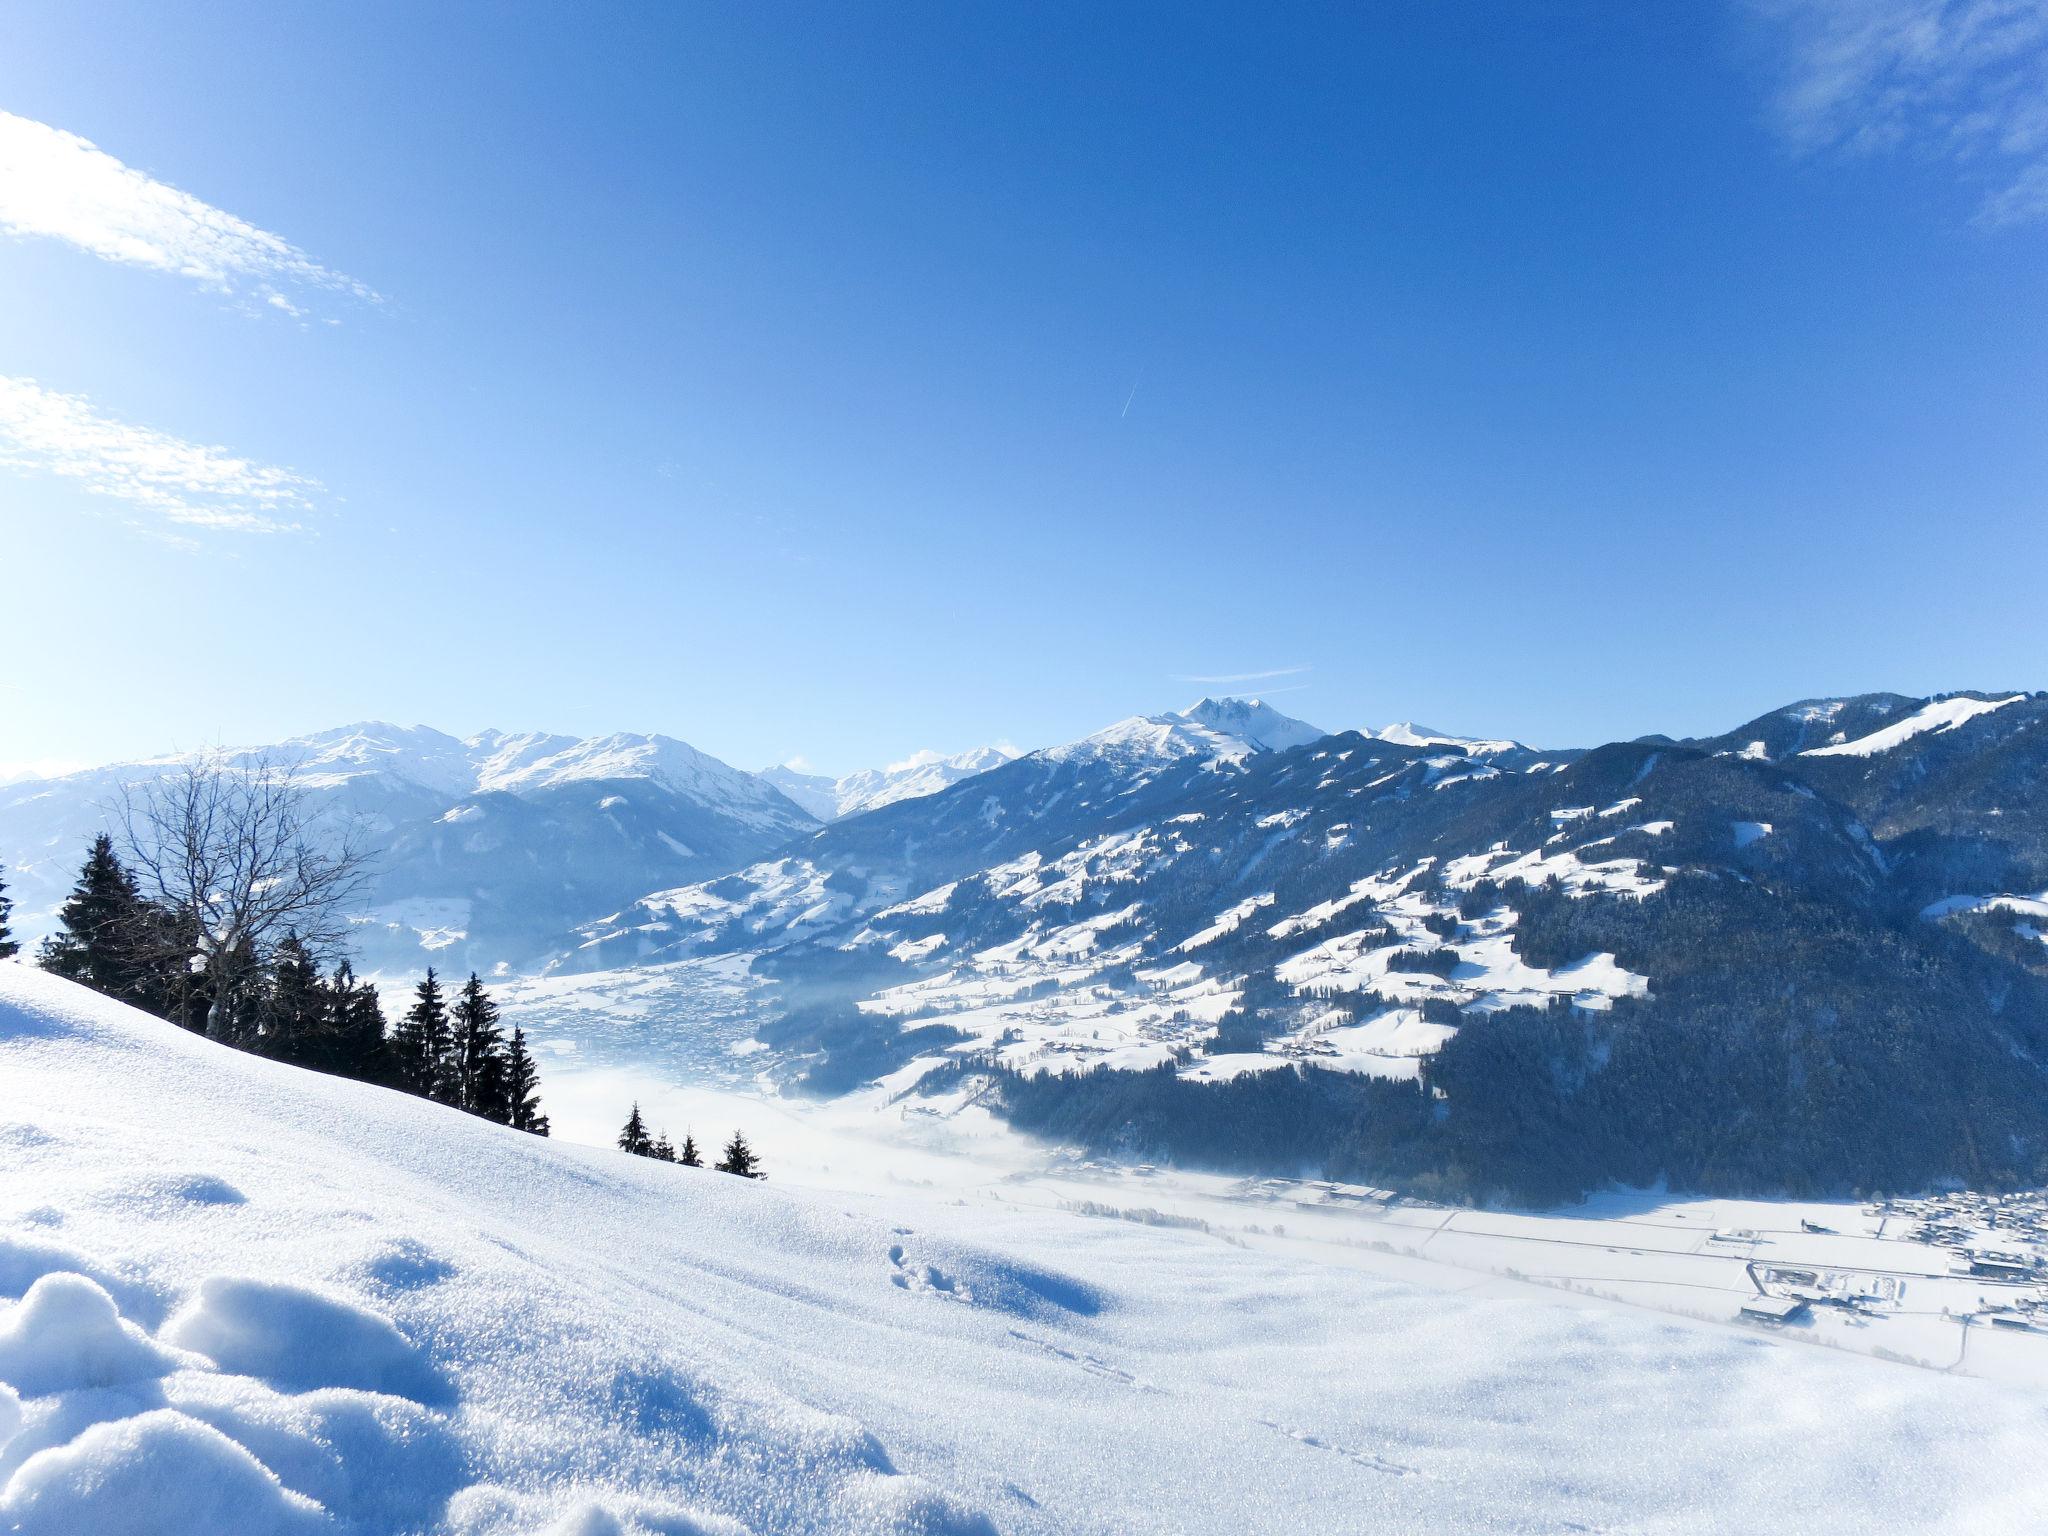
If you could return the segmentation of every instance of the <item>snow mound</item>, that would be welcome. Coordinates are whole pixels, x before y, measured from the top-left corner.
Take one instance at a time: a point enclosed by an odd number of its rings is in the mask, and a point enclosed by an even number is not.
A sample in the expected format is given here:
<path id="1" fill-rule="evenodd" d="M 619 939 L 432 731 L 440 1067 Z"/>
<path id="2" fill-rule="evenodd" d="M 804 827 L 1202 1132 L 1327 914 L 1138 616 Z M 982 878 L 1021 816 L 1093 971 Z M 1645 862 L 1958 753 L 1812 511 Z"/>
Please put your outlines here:
<path id="1" fill-rule="evenodd" d="M 121 1317 L 113 1298 L 99 1285 L 82 1275 L 56 1272 L 39 1278 L 0 1324 L 0 1380 L 28 1398 L 81 1389 L 109 1387 L 163 1376 L 176 1367 L 174 1359 Z"/>
<path id="2" fill-rule="evenodd" d="M 13 1536 L 281 1536 L 333 1529 L 324 1512 L 314 1501 L 287 1489 L 254 1455 L 221 1432 L 179 1412 L 163 1409 L 92 1427 L 68 1443 L 33 1455 L 0 1490 L 0 1524 Z"/>
<path id="3" fill-rule="evenodd" d="M 197 1303 L 169 1323 L 164 1336 L 176 1346 L 209 1357 L 225 1371 L 262 1378 L 285 1390 L 302 1391 L 323 1387 L 348 1387 L 434 1403 L 447 1400 L 449 1385 L 385 1316 L 295 1285 L 215 1275 L 203 1281 Z"/>

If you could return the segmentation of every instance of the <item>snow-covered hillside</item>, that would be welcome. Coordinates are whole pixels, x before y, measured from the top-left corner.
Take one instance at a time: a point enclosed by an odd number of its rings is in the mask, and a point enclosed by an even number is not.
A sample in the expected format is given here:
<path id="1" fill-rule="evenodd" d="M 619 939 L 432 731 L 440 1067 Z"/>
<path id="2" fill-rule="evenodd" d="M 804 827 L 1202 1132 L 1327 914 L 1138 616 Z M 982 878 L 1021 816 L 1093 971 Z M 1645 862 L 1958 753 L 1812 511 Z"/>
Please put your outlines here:
<path id="1" fill-rule="evenodd" d="M 761 1065 L 836 1091 L 878 1079 L 908 1087 L 924 1070 L 993 1071 L 990 1100 L 1105 1150 L 1287 1172 L 1305 1155 L 1336 1176 L 1395 1181 L 1429 1174 L 1545 1200 L 1619 1180 L 1710 1180 L 1712 1189 L 1906 1187 L 1939 1177 L 2006 1185 L 2048 1171 L 2048 1115 L 2032 1080 L 2000 1064 L 2048 1055 L 2048 960 L 2022 899 L 2048 883 L 2048 700 L 2008 694 L 1808 700 L 1704 743 L 1647 739 L 1562 754 L 1403 726 L 1266 748 L 1270 709 L 1234 701 L 1125 721 L 929 797 L 834 825 L 734 874 L 654 894 L 583 933 L 578 967 L 747 954 L 772 988 Z M 1302 1069 L 1408 1088 L 1405 1098 L 1354 1082 L 1294 1087 Z M 1056 1097 L 1019 1086 L 1018 1076 L 1069 1079 Z M 1097 1066 L 1141 1075 L 1114 1086 L 1087 1076 Z M 1837 736 L 1871 751 L 1814 751 Z M 1524 1124 L 1537 1088 L 1547 1108 Z"/>
<path id="2" fill-rule="evenodd" d="M 2036 1530 L 2048 1517 L 2034 1454 L 2048 1423 L 2040 1394 L 1569 1302 L 1481 1299 L 1233 1247 L 1205 1233 L 1050 1211 L 965 1211 L 901 1190 L 859 1197 L 763 1185 L 535 1139 L 401 1096 L 236 1054 L 15 964 L 0 971 L 0 1520 L 9 1536 L 281 1536 L 285 1533 L 650 1536 L 690 1533 L 979 1533 L 1741 1531 L 1806 1523 L 1821 1508 L 1832 1533 Z"/>

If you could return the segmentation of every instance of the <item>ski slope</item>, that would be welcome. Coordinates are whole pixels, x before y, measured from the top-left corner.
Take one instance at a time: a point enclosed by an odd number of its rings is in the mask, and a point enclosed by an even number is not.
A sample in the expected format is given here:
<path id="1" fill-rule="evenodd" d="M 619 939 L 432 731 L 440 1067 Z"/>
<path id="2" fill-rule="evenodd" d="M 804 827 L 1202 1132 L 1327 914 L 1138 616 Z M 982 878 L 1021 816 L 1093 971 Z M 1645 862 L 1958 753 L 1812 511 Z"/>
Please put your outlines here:
<path id="1" fill-rule="evenodd" d="M 0 967 L 0 1526 L 10 1536 L 240 1536 L 301 1532 L 608 1533 L 1007 1532 L 1749 1531 L 1826 1512 L 1830 1532 L 2038 1530 L 2048 1510 L 2034 1462 L 2048 1416 L 2041 1394 L 1605 1308 L 1456 1294 L 1232 1245 L 1202 1231 L 1046 1210 L 965 1208 L 899 1188 L 868 1196 L 785 1189 L 532 1138 L 390 1093 L 235 1054 L 11 962 Z"/>

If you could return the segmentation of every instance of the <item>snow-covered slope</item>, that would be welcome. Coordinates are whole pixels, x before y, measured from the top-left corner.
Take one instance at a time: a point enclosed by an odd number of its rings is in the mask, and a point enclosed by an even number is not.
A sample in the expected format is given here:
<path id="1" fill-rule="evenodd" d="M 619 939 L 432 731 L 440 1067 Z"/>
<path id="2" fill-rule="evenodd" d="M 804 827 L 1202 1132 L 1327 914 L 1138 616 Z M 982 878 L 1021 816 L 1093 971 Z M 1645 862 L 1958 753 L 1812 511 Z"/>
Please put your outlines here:
<path id="1" fill-rule="evenodd" d="M 984 747 L 948 756 L 924 749 L 884 768 L 859 771 L 840 778 L 808 773 L 790 765 L 779 765 L 756 775 L 823 822 L 902 801 L 934 794 L 964 779 L 1012 761 L 1018 754 L 1004 747 Z"/>
<path id="2" fill-rule="evenodd" d="M 0 1528 L 13 1536 L 401 1536 L 738 1536 L 1322 1532 L 1743 1531 L 1799 1525 L 1824 1508 L 1831 1533 L 2022 1531 L 2048 1522 L 2048 1493 L 2034 1469 L 2048 1414 L 2038 1394 L 1575 1304 L 1476 1299 L 1231 1247 L 1207 1235 L 1049 1211 L 967 1214 L 906 1192 L 868 1198 L 808 1193 L 544 1142 L 390 1093 L 238 1055 L 16 965 L 0 970 Z"/>
<path id="3" fill-rule="evenodd" d="M 1844 740 L 1820 747 L 1806 749 L 1803 755 L 1813 757 L 1841 756 L 1868 757 L 1891 750 L 1924 733 L 1950 731 L 1981 715 L 2022 701 L 2027 696 L 2018 694 L 1996 699 L 1984 699 L 1958 694 L 1932 701 L 1896 723 L 1852 740 Z"/>
<path id="4" fill-rule="evenodd" d="M 1522 744 L 1506 738 L 1491 739 L 1457 736 L 1411 721 L 1394 723 L 1366 734 L 1392 744 L 1422 747 L 1456 747 L 1475 757 L 1481 757 L 1504 754 L 1521 749 Z"/>

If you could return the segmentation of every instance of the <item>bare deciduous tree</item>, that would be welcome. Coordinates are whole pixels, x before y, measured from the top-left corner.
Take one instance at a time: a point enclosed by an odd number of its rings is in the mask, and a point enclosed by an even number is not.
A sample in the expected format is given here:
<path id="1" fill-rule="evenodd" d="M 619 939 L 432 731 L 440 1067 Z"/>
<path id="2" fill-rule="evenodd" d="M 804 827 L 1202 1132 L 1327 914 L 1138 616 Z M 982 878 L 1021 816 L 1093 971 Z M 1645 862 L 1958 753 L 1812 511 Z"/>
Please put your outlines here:
<path id="1" fill-rule="evenodd" d="M 232 1027 L 237 1006 L 278 943 L 292 933 L 316 953 L 337 949 L 346 933 L 345 910 L 363 893 L 369 876 L 370 851 L 361 828 L 350 821 L 327 825 L 308 808 L 297 765 L 265 759 L 240 763 L 215 754 L 193 759 L 176 773 L 122 790 L 116 810 L 125 858 L 144 895 L 175 920 L 163 926 L 164 942 L 182 950 L 207 998 L 207 1033 L 219 1039 Z"/>

